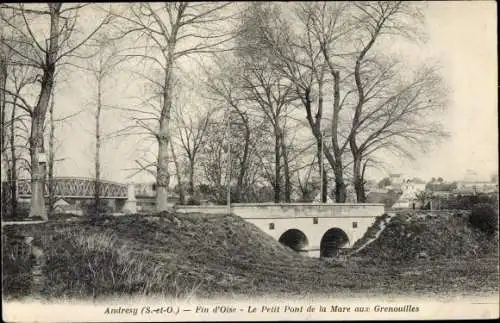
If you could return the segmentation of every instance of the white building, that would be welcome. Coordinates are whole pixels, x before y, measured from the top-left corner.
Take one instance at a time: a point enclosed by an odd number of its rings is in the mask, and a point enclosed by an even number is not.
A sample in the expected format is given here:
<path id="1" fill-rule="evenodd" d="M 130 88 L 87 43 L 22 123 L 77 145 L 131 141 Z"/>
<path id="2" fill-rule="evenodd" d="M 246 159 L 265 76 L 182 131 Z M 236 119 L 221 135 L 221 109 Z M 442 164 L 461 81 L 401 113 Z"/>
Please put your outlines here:
<path id="1" fill-rule="evenodd" d="M 411 208 L 415 200 L 416 195 L 421 192 L 425 190 L 425 184 L 412 182 L 410 181 L 406 181 L 401 184 L 401 188 L 402 194 L 400 197 L 392 207 L 393 208 Z"/>

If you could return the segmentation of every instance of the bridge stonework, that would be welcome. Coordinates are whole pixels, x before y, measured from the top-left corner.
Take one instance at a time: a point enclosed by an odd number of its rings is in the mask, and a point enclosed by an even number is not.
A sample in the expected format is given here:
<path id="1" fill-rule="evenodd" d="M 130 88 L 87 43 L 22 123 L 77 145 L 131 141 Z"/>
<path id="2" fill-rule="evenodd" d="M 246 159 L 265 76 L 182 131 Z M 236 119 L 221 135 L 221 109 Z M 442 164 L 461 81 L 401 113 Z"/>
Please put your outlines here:
<path id="1" fill-rule="evenodd" d="M 331 248 L 343 248 L 350 247 L 365 234 L 368 228 L 375 222 L 375 218 L 384 213 L 384 204 L 337 204 L 333 203 L 323 204 L 319 203 L 315 204 L 295 203 L 285 204 L 263 203 L 255 204 L 231 204 L 231 212 L 252 223 L 275 239 L 289 246 L 296 251 L 302 252 L 312 257 L 328 256 L 330 251 L 328 246 L 337 245 Z M 177 212 L 227 213 L 229 209 L 225 206 L 182 206 L 177 208 Z"/>

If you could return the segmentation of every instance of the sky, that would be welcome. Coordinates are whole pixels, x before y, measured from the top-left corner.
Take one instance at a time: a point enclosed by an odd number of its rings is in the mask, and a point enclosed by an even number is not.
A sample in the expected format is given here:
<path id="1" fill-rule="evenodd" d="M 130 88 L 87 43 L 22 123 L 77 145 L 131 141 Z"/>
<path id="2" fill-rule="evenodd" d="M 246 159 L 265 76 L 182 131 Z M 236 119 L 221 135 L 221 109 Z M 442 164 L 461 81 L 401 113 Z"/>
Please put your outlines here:
<path id="1" fill-rule="evenodd" d="M 427 153 L 416 156 L 415 161 L 404 161 L 392 158 L 384 170 L 370 170 L 367 177 L 377 180 L 391 173 L 401 173 L 411 177 L 415 176 L 427 180 L 433 177 L 442 177 L 446 180 L 461 180 L 469 168 L 477 172 L 480 179 L 487 179 L 498 170 L 497 79 L 496 12 L 495 1 L 449 2 L 429 2 L 426 11 L 426 25 L 429 38 L 425 45 L 397 44 L 395 50 L 408 57 L 409 62 L 434 58 L 440 61 L 444 78 L 451 90 L 451 103 L 447 112 L 440 116 L 451 136 L 448 140 L 439 145 L 430 148 Z M 91 81 L 83 74 L 77 74 L 60 83 L 56 100 L 61 116 L 84 109 L 80 114 L 68 121 L 57 130 L 60 141 L 58 156 L 64 159 L 60 163 L 56 172 L 58 176 L 92 176 L 93 151 L 92 118 L 89 96 L 94 90 L 90 87 Z M 152 177 L 144 175 L 131 177 L 136 151 L 134 142 L 125 138 L 119 138 L 105 142 L 103 149 L 103 178 L 120 182 L 139 181 L 153 181 Z M 109 82 L 105 97 L 109 104 L 118 104 L 130 96 L 130 80 L 126 80 L 124 74 Z M 108 131 L 119 128 L 123 121 L 116 112 L 104 112 L 102 125 Z"/>
<path id="2" fill-rule="evenodd" d="M 426 156 L 422 156 L 415 167 L 409 167 L 408 171 L 428 180 L 431 176 L 460 179 L 468 168 L 475 170 L 480 177 L 488 178 L 490 174 L 498 171 L 498 119 L 497 74 L 496 13 L 495 2 L 430 2 L 427 14 L 427 22 L 430 38 L 428 47 L 439 56 L 443 66 L 444 75 L 452 90 L 451 105 L 445 120 L 452 137 Z"/>

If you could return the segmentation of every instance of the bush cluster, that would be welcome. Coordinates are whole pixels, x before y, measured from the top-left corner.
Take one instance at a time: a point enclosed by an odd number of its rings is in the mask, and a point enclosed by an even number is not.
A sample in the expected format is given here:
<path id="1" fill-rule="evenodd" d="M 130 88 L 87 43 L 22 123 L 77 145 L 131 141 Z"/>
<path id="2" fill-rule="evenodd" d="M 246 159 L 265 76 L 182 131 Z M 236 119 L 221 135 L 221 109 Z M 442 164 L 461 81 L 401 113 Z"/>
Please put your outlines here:
<path id="1" fill-rule="evenodd" d="M 479 193 L 475 195 L 461 195 L 453 196 L 446 198 L 440 199 L 440 207 L 443 209 L 449 209 L 472 210 L 473 207 L 478 204 L 487 204 L 494 208 L 498 205 L 498 194 L 491 194 Z"/>
<path id="2" fill-rule="evenodd" d="M 485 203 L 477 203 L 472 209 L 472 211 L 469 217 L 469 221 L 471 225 L 487 233 L 491 234 L 495 233 L 498 229 L 499 217 L 498 211 L 489 204 Z"/>

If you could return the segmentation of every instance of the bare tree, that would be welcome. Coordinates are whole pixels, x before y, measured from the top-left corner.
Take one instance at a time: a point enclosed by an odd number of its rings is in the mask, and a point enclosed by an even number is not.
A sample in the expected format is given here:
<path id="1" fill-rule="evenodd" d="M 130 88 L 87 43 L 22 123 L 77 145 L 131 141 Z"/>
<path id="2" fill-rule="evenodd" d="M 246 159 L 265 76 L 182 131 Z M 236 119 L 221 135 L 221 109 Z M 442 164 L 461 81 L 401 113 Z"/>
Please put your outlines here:
<path id="1" fill-rule="evenodd" d="M 231 137 L 236 139 L 232 141 L 232 156 L 238 163 L 233 170 L 236 174 L 236 186 L 231 199 L 237 202 L 249 199 L 251 194 L 251 186 L 255 181 L 258 173 L 262 173 L 262 166 L 267 168 L 268 164 L 260 164 L 256 171 L 254 168 L 260 152 L 265 145 L 261 145 L 267 136 L 267 126 L 262 117 L 255 114 L 255 102 L 250 99 L 249 88 L 244 86 L 245 82 L 243 81 L 241 67 L 235 57 L 230 55 L 220 55 L 214 60 L 216 67 L 214 70 L 207 70 L 205 74 L 207 78 L 207 90 L 210 95 L 209 100 L 216 106 L 222 106 L 224 111 L 230 111 L 232 129 L 231 130 Z M 272 176 L 268 176 L 272 182 Z"/>
<path id="2" fill-rule="evenodd" d="M 16 54 L 15 64 L 31 66 L 40 70 L 41 76 L 38 97 L 32 111 L 32 120 L 30 133 L 31 185 L 32 196 L 31 200 L 30 217 L 38 216 L 44 219 L 48 218 L 45 208 L 44 195 L 45 165 L 45 153 L 43 141 L 43 129 L 55 78 L 56 68 L 64 59 L 75 54 L 76 50 L 89 40 L 101 27 L 109 22 L 109 16 L 104 17 L 93 30 L 81 37 L 75 32 L 77 30 L 78 12 L 87 5 L 76 5 L 72 4 L 64 7 L 61 3 L 49 3 L 45 5 L 34 4 L 28 8 L 24 4 L 12 5 L 5 4 L 1 6 L 15 11 L 15 17 L 21 17 L 22 23 L 20 24 L 13 20 L 2 17 L 2 23 L 15 32 L 15 36 L 10 39 L 4 39 L 3 43 Z M 36 20 L 47 29 L 48 34 L 44 34 L 44 30 L 33 30 L 32 23 Z M 20 50 L 19 44 L 27 46 L 27 51 Z"/>
<path id="3" fill-rule="evenodd" d="M 170 174 L 168 170 L 170 133 L 169 129 L 172 106 L 174 68 L 181 57 L 214 51 L 229 41 L 233 37 L 222 28 L 223 23 L 231 17 L 225 12 L 230 3 L 204 3 L 170 2 L 160 4 L 144 3 L 134 4 L 129 7 L 129 12 L 122 14 L 116 13 L 122 23 L 119 28 L 124 32 L 121 34 L 137 35 L 144 45 L 134 47 L 128 55 L 139 58 L 154 65 L 157 71 L 161 71 L 161 82 L 153 82 L 158 85 L 162 96 L 162 104 L 159 116 L 156 138 L 158 143 L 158 151 L 156 181 L 156 206 L 158 211 L 168 210 L 167 195 Z"/>
<path id="4" fill-rule="evenodd" d="M 127 57 L 119 55 L 119 51 L 114 42 L 105 34 L 101 34 L 94 42 L 90 42 L 88 47 L 92 48 L 96 51 L 91 59 L 87 59 L 87 66 L 82 68 L 88 71 L 92 76 L 96 84 L 96 92 L 94 118 L 95 122 L 95 143 L 94 166 L 95 171 L 94 180 L 94 214 L 97 216 L 101 210 L 101 203 L 100 199 L 101 191 L 101 148 L 103 137 L 101 126 L 101 121 L 103 109 L 107 107 L 105 103 L 105 86 L 106 82 L 113 74 L 119 65 L 125 61 Z"/>
<path id="5" fill-rule="evenodd" d="M 326 80 L 323 73 L 327 71 L 330 74 L 333 92 L 331 121 L 330 132 L 333 158 L 328 158 L 334 173 L 335 183 L 335 201 L 344 202 L 346 198 L 346 185 L 344 181 L 344 153 L 347 149 L 348 140 L 341 141 L 341 133 L 343 129 L 340 128 L 341 118 L 340 114 L 347 98 L 353 91 L 345 91 L 343 97 L 341 91 L 341 67 L 337 62 L 340 55 L 339 51 L 352 28 L 349 20 L 348 3 L 326 2 L 300 3 L 294 11 L 306 35 L 305 39 L 310 52 L 322 56 L 322 60 L 318 61 L 314 71 L 318 84 L 318 109 L 322 110 L 323 101 L 326 96 L 323 90 Z"/>
<path id="6" fill-rule="evenodd" d="M 284 172 L 285 186 L 285 201 L 290 203 L 291 195 L 291 180 L 288 153 L 287 128 L 289 114 L 293 112 L 295 106 L 290 104 L 298 98 L 294 92 L 294 84 L 278 70 L 275 69 L 276 58 L 264 44 L 259 43 L 260 29 L 264 26 L 275 29 L 270 20 L 274 19 L 273 8 L 264 8 L 258 3 L 250 6 L 243 18 L 238 39 L 237 61 L 240 68 L 239 77 L 241 86 L 245 93 L 246 100 L 260 112 L 270 125 L 274 139 L 274 177 L 271 181 L 274 187 L 274 201 L 279 202 L 281 198 L 282 171 Z"/>
<path id="7" fill-rule="evenodd" d="M 10 205 L 9 213 L 13 215 L 17 214 L 17 181 L 19 173 L 24 169 L 30 170 L 30 163 L 26 158 L 29 129 L 27 125 L 32 117 L 32 107 L 21 97 L 29 93 L 36 81 L 36 75 L 34 69 L 29 66 L 22 66 L 9 63 L 13 53 L 5 45 L 1 44 L 3 49 L 2 54 L 2 88 L 0 89 L 2 98 L 1 102 L 2 114 L 2 162 L 5 166 L 1 170 L 6 170 L 9 195 L 8 199 L 4 199 L 3 207 Z M 10 119 L 6 118 L 10 111 Z"/>
<path id="8" fill-rule="evenodd" d="M 274 70 L 278 72 L 292 84 L 293 92 L 306 111 L 306 119 L 317 144 L 318 162 L 322 163 L 323 159 L 319 155 L 324 154 L 331 166 L 335 162 L 331 151 L 325 149 L 325 141 L 323 137 L 322 121 L 324 117 L 324 96 L 323 91 L 326 69 L 322 59 L 319 46 L 315 46 L 310 40 L 310 34 L 293 28 L 286 20 L 283 9 L 279 5 L 256 4 L 248 10 L 249 19 L 254 22 L 250 25 L 257 29 L 253 32 L 254 42 L 260 47 L 266 49 L 267 53 L 273 57 L 272 64 Z M 327 195 L 327 179 L 325 167 L 319 167 L 319 171 L 323 173 L 322 193 L 323 191 L 322 201 L 326 203 Z"/>
<path id="9" fill-rule="evenodd" d="M 228 120 L 223 117 L 218 118 L 219 122 L 212 121 L 207 128 L 207 135 L 208 139 L 206 143 L 202 148 L 201 153 L 204 157 L 200 159 L 200 164 L 203 170 L 204 178 L 211 189 L 212 199 L 218 204 L 224 204 L 226 200 L 225 193 L 225 189 L 229 182 L 227 168 L 229 167 L 228 152 L 229 149 L 228 138 L 229 133 L 224 125 L 226 120 Z"/>
<path id="10" fill-rule="evenodd" d="M 298 4 L 293 11 L 282 10 L 277 6 L 254 5 L 254 19 L 260 21 L 255 37 L 256 42 L 262 44 L 276 59 L 273 66 L 294 84 L 295 90 L 306 111 L 306 118 L 318 145 L 318 154 L 322 150 L 334 172 L 336 185 L 336 202 L 345 202 L 345 184 L 343 178 L 347 166 L 351 165 L 354 184 L 358 202 L 365 202 L 364 177 L 366 169 L 378 163 L 376 152 L 382 149 L 396 152 L 407 157 L 411 155 L 407 146 L 425 146 L 430 140 L 443 137 L 444 133 L 439 123 L 433 119 L 437 111 L 445 106 L 446 96 L 442 83 L 436 71 L 425 67 L 413 75 L 375 47 L 380 38 L 402 36 L 408 39 L 420 38 L 421 14 L 417 3 L 375 2 Z M 331 138 L 331 149 L 326 145 L 322 121 L 325 116 L 325 104 L 332 101 L 331 126 L 328 133 Z M 342 110 L 349 119 L 349 127 L 342 130 Z M 298 25 L 287 24 L 286 16 L 296 18 Z M 346 163 L 347 146 L 351 150 L 352 162 Z M 330 98 L 325 90 L 328 83 L 332 89 Z M 326 196 L 326 182 L 323 183 L 323 202 Z"/>
<path id="11" fill-rule="evenodd" d="M 435 116 L 447 106 L 447 96 L 444 84 L 440 76 L 434 68 L 422 66 L 408 81 L 400 78 L 392 78 L 384 82 L 384 88 L 387 92 L 382 96 L 364 104 L 359 116 L 357 126 L 351 140 L 353 161 L 353 176 L 358 202 L 363 202 L 365 198 L 364 187 L 364 172 L 368 162 L 377 162 L 377 155 L 381 152 L 392 153 L 401 158 L 413 159 L 416 151 L 423 151 L 435 141 L 448 137 L 442 125 Z M 399 66 L 391 62 L 390 67 Z"/>
<path id="12" fill-rule="evenodd" d="M 209 108 L 203 111 L 198 107 L 193 109 L 193 107 L 189 108 L 189 113 L 183 113 L 178 110 L 188 110 L 181 105 L 177 107 L 175 112 L 176 116 L 177 126 L 180 143 L 188 160 L 189 181 L 188 194 L 193 197 L 195 190 L 194 176 L 195 174 L 196 163 L 199 151 L 206 140 L 205 135 L 213 113 L 214 113 L 214 109 Z M 193 112 L 196 116 L 192 116 Z"/>
<path id="13" fill-rule="evenodd" d="M 320 183 L 316 183 L 311 180 L 311 175 L 315 162 L 316 156 L 313 156 L 313 160 L 306 168 L 304 174 L 297 173 L 297 181 L 298 185 L 301 195 L 300 200 L 303 202 L 310 202 L 313 200 L 320 185 Z"/>
<path id="14" fill-rule="evenodd" d="M 376 2 L 372 3 L 356 3 L 355 8 L 355 16 L 357 20 L 357 27 L 355 31 L 362 41 L 360 46 L 355 47 L 353 75 L 357 98 L 354 108 L 349 143 L 353 159 L 353 173 L 354 185 L 358 202 L 365 202 L 364 171 L 368 158 L 373 159 L 373 154 L 382 149 L 393 151 L 404 157 L 412 157 L 408 144 L 414 149 L 423 148 L 430 140 L 445 137 L 446 133 L 440 123 L 432 119 L 436 112 L 446 107 L 446 93 L 444 84 L 434 68 L 421 67 L 419 72 L 401 79 L 400 75 L 411 74 L 394 60 L 382 58 L 374 49 L 376 42 L 385 36 L 401 36 L 412 39 L 419 37 L 422 15 L 416 5 L 400 2 Z"/>
<path id="15" fill-rule="evenodd" d="M 275 161 L 273 185 L 274 183 L 274 202 L 279 202 L 281 198 L 281 175 L 282 167 L 281 162 L 284 158 L 286 175 L 285 200 L 290 203 L 290 182 L 288 162 L 286 155 L 287 146 L 285 140 L 284 130 L 288 105 L 291 100 L 291 86 L 281 78 L 273 76 L 272 73 L 268 73 L 271 69 L 270 65 L 258 66 L 252 64 L 246 68 L 242 75 L 244 89 L 247 91 L 247 98 L 255 102 L 257 107 L 271 125 L 273 131 L 274 143 L 274 159 Z"/>

